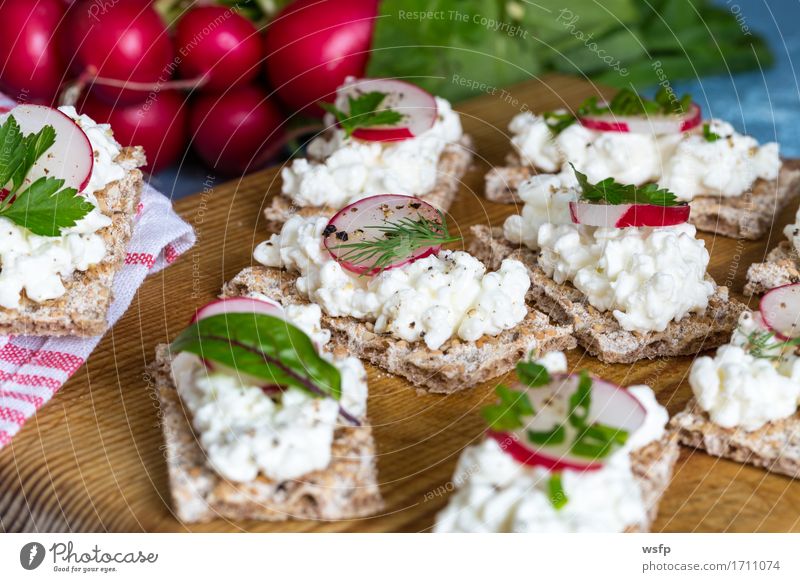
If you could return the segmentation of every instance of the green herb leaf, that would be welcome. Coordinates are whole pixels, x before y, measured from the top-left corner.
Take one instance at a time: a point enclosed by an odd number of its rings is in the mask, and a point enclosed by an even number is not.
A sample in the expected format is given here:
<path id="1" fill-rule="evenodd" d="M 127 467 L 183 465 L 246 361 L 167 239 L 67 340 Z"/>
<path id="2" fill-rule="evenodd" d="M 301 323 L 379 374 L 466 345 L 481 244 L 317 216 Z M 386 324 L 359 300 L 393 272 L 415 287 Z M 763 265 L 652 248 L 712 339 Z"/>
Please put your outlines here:
<path id="1" fill-rule="evenodd" d="M 564 490 L 563 486 L 561 473 L 553 473 L 548 480 L 548 493 L 550 502 L 556 510 L 559 510 L 565 506 L 568 502 L 568 498 Z"/>
<path id="2" fill-rule="evenodd" d="M 626 204 L 630 203 L 641 204 L 650 204 L 662 206 L 673 206 L 681 204 L 673 193 L 654 184 L 647 184 L 642 186 L 628 185 L 622 185 L 609 177 L 595 184 L 590 183 L 586 175 L 576 169 L 571 163 L 582 193 L 581 198 L 588 201 L 610 204 Z"/>
<path id="3" fill-rule="evenodd" d="M 775 337 L 774 332 L 766 331 L 754 331 L 747 336 L 747 344 L 745 348 L 748 353 L 754 357 L 772 360 L 777 360 L 787 348 L 792 348 L 800 345 L 800 337 L 782 341 L 773 341 Z"/>
<path id="4" fill-rule="evenodd" d="M 530 442 L 540 445 L 553 445 L 562 444 L 566 438 L 566 430 L 563 424 L 558 424 L 548 431 L 538 431 L 528 430 L 527 435 Z"/>
<path id="5" fill-rule="evenodd" d="M 392 126 L 400 122 L 405 116 L 399 112 L 388 108 L 378 109 L 388 94 L 381 92 L 373 91 L 361 94 L 357 97 L 348 96 L 349 111 L 343 111 L 331 103 L 320 102 L 319 105 L 326 111 L 334 115 L 339 125 L 345 132 L 349 138 L 356 129 L 361 128 L 379 126 Z"/>
<path id="6" fill-rule="evenodd" d="M 710 127 L 710 123 L 703 123 L 703 135 L 706 141 L 711 142 L 715 142 L 720 139 L 721 136 L 711 131 Z"/>
<path id="7" fill-rule="evenodd" d="M 518 362 L 515 369 L 518 379 L 524 384 L 530 387 L 537 387 L 544 386 L 550 383 L 551 379 L 550 375 L 546 367 L 531 360 Z"/>
<path id="8" fill-rule="evenodd" d="M 499 403 L 484 407 L 480 412 L 491 429 L 501 431 L 517 429 L 523 426 L 523 417 L 536 414 L 527 394 L 523 392 L 515 391 L 504 385 L 498 385 L 495 390 L 500 399 Z"/>
<path id="9" fill-rule="evenodd" d="M 59 236 L 63 228 L 72 227 L 92 209 L 93 205 L 82 196 L 78 195 L 74 188 L 62 188 L 65 181 L 61 179 L 41 177 L 27 188 L 17 195 L 13 203 L 6 204 L 0 207 L 0 216 L 8 219 L 40 236 Z"/>
<path id="10" fill-rule="evenodd" d="M 628 438 L 629 434 L 625 429 L 610 427 L 599 423 L 595 423 L 589 426 L 584 426 L 572 444 L 570 451 L 577 456 L 596 460 L 604 458 L 608 456 L 616 446 L 624 445 Z"/>
<path id="11" fill-rule="evenodd" d="M 586 426 L 587 421 L 591 404 L 591 394 L 592 380 L 587 371 L 583 369 L 580 373 L 577 390 L 570 397 L 569 401 L 568 420 L 573 427 L 580 428 Z"/>
<path id="12" fill-rule="evenodd" d="M 318 354 L 310 338 L 301 330 L 283 319 L 267 315 L 247 313 L 228 313 L 205 318 L 186 328 L 170 345 L 173 352 L 190 352 L 202 358 L 225 365 L 241 373 L 284 387 L 294 386 L 316 396 L 333 398 L 337 400 L 341 397 L 341 378 L 338 369 Z"/>

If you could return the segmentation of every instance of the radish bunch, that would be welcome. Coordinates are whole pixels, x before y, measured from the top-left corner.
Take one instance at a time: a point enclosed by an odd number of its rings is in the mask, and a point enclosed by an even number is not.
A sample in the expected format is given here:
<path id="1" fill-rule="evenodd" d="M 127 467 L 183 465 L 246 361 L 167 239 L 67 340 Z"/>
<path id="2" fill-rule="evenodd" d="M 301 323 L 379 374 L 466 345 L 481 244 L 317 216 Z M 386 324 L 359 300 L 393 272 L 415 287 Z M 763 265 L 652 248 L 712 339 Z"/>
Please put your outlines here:
<path id="1" fill-rule="evenodd" d="M 251 21 L 241 11 L 213 0 L 182 2 L 176 18 L 168 24 L 150 0 L 3 0 L 0 4 L 0 88 L 17 101 L 53 105 L 70 102 L 97 121 L 111 123 L 117 139 L 124 145 L 144 145 L 151 173 L 182 159 L 189 144 L 204 162 L 224 174 L 240 174 L 267 164 L 296 131 L 287 131 L 287 112 L 319 115 L 318 100 L 331 100 L 347 75 L 364 76 L 378 0 L 342 3 L 331 0 L 298 0 L 289 4 L 268 23 Z"/>

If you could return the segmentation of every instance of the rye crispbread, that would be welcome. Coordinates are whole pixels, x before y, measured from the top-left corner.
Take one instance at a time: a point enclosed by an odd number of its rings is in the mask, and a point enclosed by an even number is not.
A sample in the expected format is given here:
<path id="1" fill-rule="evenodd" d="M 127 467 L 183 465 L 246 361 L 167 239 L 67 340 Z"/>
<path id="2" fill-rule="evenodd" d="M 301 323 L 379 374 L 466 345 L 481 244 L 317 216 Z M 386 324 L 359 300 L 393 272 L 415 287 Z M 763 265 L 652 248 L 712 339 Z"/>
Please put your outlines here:
<path id="1" fill-rule="evenodd" d="M 418 197 L 443 211 L 447 212 L 457 194 L 462 178 L 467 171 L 472 160 L 474 148 L 473 142 L 470 136 L 464 135 L 460 142 L 447 145 L 440 157 L 438 165 L 437 180 L 431 191 Z M 331 216 L 336 213 L 338 209 L 327 207 L 298 207 L 294 205 L 291 199 L 283 195 L 275 195 L 270 204 L 264 211 L 267 232 L 279 232 L 284 223 L 292 216 L 296 214 L 303 216 Z"/>
<path id="2" fill-rule="evenodd" d="M 704 195 L 695 197 L 691 202 L 690 223 L 694 224 L 698 230 L 715 233 L 723 236 L 753 240 L 760 238 L 770 230 L 774 219 L 783 209 L 800 195 L 800 159 L 786 159 L 783 163 L 778 180 L 757 180 L 751 190 L 739 196 L 714 196 Z M 518 189 L 521 183 L 538 172 L 534 169 L 520 164 L 517 158 L 517 164 L 494 168 L 488 172 L 485 178 L 486 184 L 485 196 L 490 201 L 504 203 L 520 203 Z"/>
<path id="3" fill-rule="evenodd" d="M 800 411 L 790 417 L 768 423 L 756 431 L 749 432 L 739 429 L 722 427 L 712 422 L 707 413 L 692 398 L 683 411 L 674 416 L 669 425 L 678 432 L 678 439 L 681 444 L 706 451 L 708 454 L 764 468 L 771 472 L 786 475 L 793 478 L 800 478 Z"/>
<path id="4" fill-rule="evenodd" d="M 639 360 L 695 354 L 703 350 L 719 346 L 728 340 L 732 331 L 736 327 L 739 315 L 745 308 L 742 302 L 729 298 L 727 287 L 717 287 L 704 314 L 692 314 L 678 322 L 672 321 L 663 332 L 638 333 L 624 330 L 610 312 L 601 312 L 587 303 L 584 295 L 570 284 L 558 284 L 546 275 L 538 265 L 538 254 L 525 247 L 516 247 L 502 237 L 502 229 L 480 225 L 471 227 L 473 237 L 469 251 L 491 268 L 495 268 L 503 258 L 517 258 L 528 268 L 532 283 L 528 296 L 529 302 L 538 309 L 547 314 L 558 324 L 573 326 L 578 343 L 592 355 L 607 363 L 631 363 Z"/>
<path id="5" fill-rule="evenodd" d="M 19 309 L 7 309 L 0 307 L 0 334 L 61 336 L 68 335 L 88 337 L 102 334 L 107 328 L 106 314 L 113 298 L 112 287 L 114 277 L 123 264 L 142 187 L 142 173 L 137 169 L 147 163 L 142 148 L 128 148 L 122 150 L 116 160 L 124 166 L 126 174 L 123 179 L 111 183 L 103 190 L 95 193 L 101 210 L 112 218 L 113 224 L 97 232 L 105 239 L 106 254 L 102 261 L 83 272 L 77 271 L 64 281 L 66 292 L 59 298 L 39 303 L 29 300 L 23 292 Z"/>
<path id="6" fill-rule="evenodd" d="M 761 294 L 773 288 L 793 283 L 800 282 L 800 263 L 797 252 L 790 241 L 784 239 L 767 256 L 765 262 L 751 264 L 747 272 L 747 282 L 743 291 L 748 295 Z"/>
<path id="7" fill-rule="evenodd" d="M 626 528 L 625 532 L 649 532 L 657 516 L 660 502 L 670 483 L 675 465 L 679 456 L 679 449 L 677 435 L 674 431 L 668 430 L 662 438 L 630 453 L 632 471 L 641 488 L 643 501 L 647 512 L 647 524 L 633 524 Z"/>
<path id="8" fill-rule="evenodd" d="M 399 340 L 388 334 L 375 334 L 373 324 L 346 317 L 330 317 L 323 314 L 323 326 L 331 331 L 333 345 L 345 348 L 349 353 L 389 372 L 403 377 L 423 391 L 434 393 L 451 393 L 470 388 L 482 382 L 504 374 L 513 369 L 517 361 L 533 352 L 535 358 L 549 351 L 573 349 L 576 345 L 570 326 L 554 326 L 545 315 L 530 308 L 527 317 L 518 326 L 495 337 L 486 336 L 475 342 L 451 339 L 437 350 L 430 350 L 421 342 L 415 343 Z M 296 274 L 276 269 L 257 266 L 243 270 L 224 286 L 222 296 L 227 297 L 261 293 L 285 303 L 307 303 L 295 289 Z"/>
<path id="9" fill-rule="evenodd" d="M 332 461 L 326 469 L 312 472 L 297 479 L 278 482 L 261 476 L 248 483 L 230 482 L 219 476 L 206 462 L 206 456 L 191 425 L 189 411 L 184 408 L 173 382 L 170 367 L 172 358 L 167 344 L 157 346 L 155 360 L 150 369 L 161 407 L 163 433 L 166 445 L 166 456 L 173 506 L 176 516 L 184 523 L 206 522 L 214 519 L 282 521 L 292 519 L 336 520 L 363 517 L 374 514 L 383 508 L 383 501 L 378 488 L 374 441 L 370 425 L 355 426 L 343 425 L 336 429 L 332 446 Z"/>

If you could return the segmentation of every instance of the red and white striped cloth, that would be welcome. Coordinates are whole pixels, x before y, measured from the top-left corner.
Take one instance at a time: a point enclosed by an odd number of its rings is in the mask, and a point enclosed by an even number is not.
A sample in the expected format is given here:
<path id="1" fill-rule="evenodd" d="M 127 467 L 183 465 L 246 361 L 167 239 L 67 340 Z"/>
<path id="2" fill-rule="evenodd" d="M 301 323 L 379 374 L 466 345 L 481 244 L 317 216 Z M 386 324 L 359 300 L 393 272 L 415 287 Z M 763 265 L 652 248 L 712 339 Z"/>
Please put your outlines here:
<path id="1" fill-rule="evenodd" d="M 84 363 L 103 336 L 88 338 L 60 337 L 0 336 L 0 449 L 6 445 L 36 411 L 44 405 Z M 108 314 L 109 327 L 114 325 L 127 309 L 145 277 L 166 267 L 195 244 L 195 235 L 191 227 L 175 213 L 169 200 L 147 184 L 143 190 L 140 204 L 124 265 L 113 280 L 114 299 Z"/>

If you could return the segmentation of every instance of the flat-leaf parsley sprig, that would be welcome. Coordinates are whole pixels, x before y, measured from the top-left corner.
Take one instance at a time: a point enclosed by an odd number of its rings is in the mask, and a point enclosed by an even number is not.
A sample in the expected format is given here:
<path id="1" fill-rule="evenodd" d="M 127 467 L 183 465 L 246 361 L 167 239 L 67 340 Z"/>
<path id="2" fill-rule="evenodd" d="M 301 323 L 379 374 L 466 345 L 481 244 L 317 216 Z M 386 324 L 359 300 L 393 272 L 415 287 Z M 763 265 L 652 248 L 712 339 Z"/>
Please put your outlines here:
<path id="1" fill-rule="evenodd" d="M 610 177 L 594 184 L 589 181 L 586 175 L 575 169 L 574 165 L 570 164 L 575 174 L 582 193 L 581 198 L 591 202 L 611 204 L 649 204 L 661 206 L 675 206 L 680 204 L 675 194 L 664 188 L 659 188 L 657 184 L 651 183 L 641 186 L 620 184 Z"/>
<path id="2" fill-rule="evenodd" d="M 387 108 L 379 108 L 389 94 L 383 92 L 373 91 L 360 94 L 358 97 L 348 96 L 348 111 L 343 111 L 331 103 L 322 102 L 318 103 L 324 110 L 334 115 L 340 127 L 344 130 L 347 137 L 351 136 L 356 129 L 377 126 L 389 126 L 398 124 L 404 117 L 403 113 Z"/>
<path id="3" fill-rule="evenodd" d="M 73 188 L 62 188 L 65 180 L 54 177 L 41 177 L 26 186 L 28 174 L 35 163 L 55 142 L 56 132 L 52 126 L 45 126 L 36 133 L 23 135 L 20 127 L 13 115 L 9 115 L 0 128 L 0 184 L 4 189 L 0 209 L 0 216 L 41 236 L 59 236 L 64 228 L 72 227 L 95 207 Z"/>

